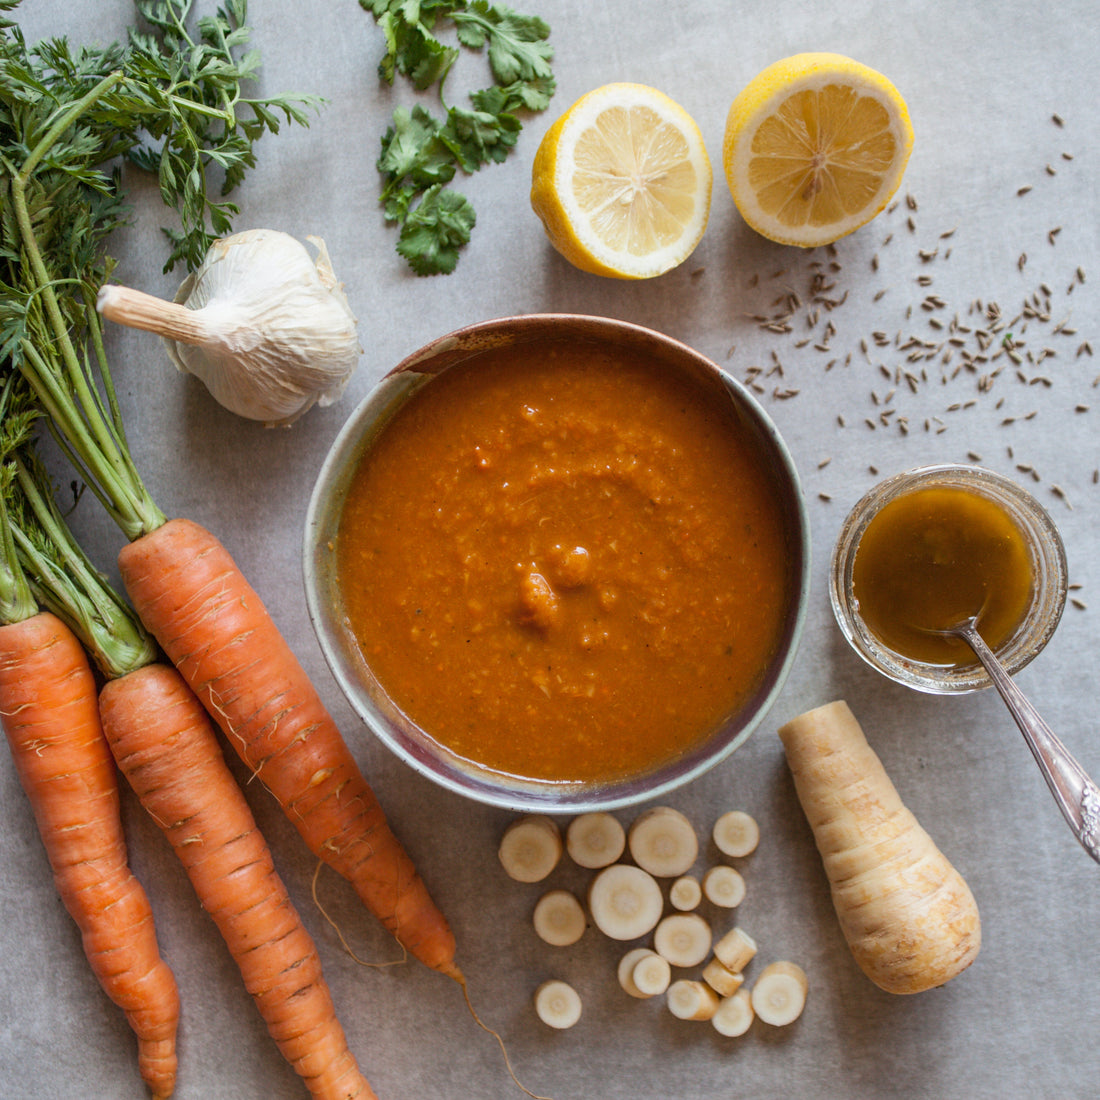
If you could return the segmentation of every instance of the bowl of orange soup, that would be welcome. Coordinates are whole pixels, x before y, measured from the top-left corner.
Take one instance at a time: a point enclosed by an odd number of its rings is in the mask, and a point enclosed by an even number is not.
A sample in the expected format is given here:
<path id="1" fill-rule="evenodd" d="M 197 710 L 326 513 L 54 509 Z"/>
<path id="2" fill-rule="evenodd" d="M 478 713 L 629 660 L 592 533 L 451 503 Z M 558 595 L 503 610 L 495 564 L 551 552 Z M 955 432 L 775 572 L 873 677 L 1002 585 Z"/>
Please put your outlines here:
<path id="1" fill-rule="evenodd" d="M 371 731 L 409 765 L 452 791 L 507 809 L 567 813 L 633 804 L 677 788 L 725 759 L 748 738 L 782 688 L 801 636 L 809 583 L 809 535 L 803 495 L 791 456 L 771 421 L 748 391 L 705 357 L 671 338 L 631 323 L 556 313 L 490 320 L 445 335 L 407 358 L 385 376 L 349 417 L 323 464 L 309 503 L 303 556 L 308 609 L 327 661 L 346 696 Z"/>

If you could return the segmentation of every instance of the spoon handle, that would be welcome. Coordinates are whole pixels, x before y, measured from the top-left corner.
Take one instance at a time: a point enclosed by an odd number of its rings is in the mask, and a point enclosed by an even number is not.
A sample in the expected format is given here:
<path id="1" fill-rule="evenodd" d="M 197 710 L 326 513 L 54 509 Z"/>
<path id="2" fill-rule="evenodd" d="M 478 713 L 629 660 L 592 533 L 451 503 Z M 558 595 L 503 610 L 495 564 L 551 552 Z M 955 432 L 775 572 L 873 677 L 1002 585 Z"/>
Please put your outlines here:
<path id="1" fill-rule="evenodd" d="M 1082 845 L 1096 861 L 1100 863 L 1100 789 L 1089 777 L 1042 718 L 1010 676 L 975 629 L 967 628 L 963 631 L 967 641 L 985 668 L 1024 736 L 1063 815 Z"/>

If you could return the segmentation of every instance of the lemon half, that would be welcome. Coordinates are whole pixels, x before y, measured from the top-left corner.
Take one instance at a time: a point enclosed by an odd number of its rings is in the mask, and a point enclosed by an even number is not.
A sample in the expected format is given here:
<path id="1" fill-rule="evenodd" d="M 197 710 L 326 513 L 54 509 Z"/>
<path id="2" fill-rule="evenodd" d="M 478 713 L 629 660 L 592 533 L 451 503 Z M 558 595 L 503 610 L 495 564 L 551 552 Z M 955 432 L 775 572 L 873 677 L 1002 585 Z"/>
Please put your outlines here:
<path id="1" fill-rule="evenodd" d="M 536 154 L 532 170 L 531 204 L 555 249 L 578 268 L 595 274 L 626 279 L 641 279 L 660 275 L 686 260 L 701 239 L 708 220 L 712 185 L 712 170 L 698 126 L 680 106 L 656 89 L 633 83 L 612 83 L 598 88 L 579 99 L 547 131 Z"/>
<path id="2" fill-rule="evenodd" d="M 802 53 L 765 67 L 735 98 L 728 114 L 723 147 L 723 164 L 733 200 L 747 223 L 760 234 L 779 243 L 810 247 L 831 243 L 867 223 L 884 208 L 899 187 L 914 141 L 908 108 L 895 86 L 884 75 L 850 58 L 830 53 Z"/>

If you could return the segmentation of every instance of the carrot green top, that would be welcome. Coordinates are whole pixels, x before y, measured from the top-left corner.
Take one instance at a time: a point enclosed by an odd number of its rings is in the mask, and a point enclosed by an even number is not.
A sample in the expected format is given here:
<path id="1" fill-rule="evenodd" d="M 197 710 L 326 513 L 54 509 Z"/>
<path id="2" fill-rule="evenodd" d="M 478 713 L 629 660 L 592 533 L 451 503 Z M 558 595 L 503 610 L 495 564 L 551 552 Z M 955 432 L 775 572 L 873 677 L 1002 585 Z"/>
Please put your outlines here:
<path id="1" fill-rule="evenodd" d="M 139 6 L 153 33 L 132 33 L 126 46 L 73 50 L 62 37 L 27 46 L 16 23 L 0 17 L 0 375 L 18 371 L 27 381 L 61 445 L 81 477 L 131 541 L 157 528 L 166 520 L 143 483 L 130 456 L 95 305 L 96 294 L 115 264 L 102 254 L 105 240 L 128 216 L 120 189 L 120 157 L 157 173 L 163 200 L 178 211 L 182 230 L 165 230 L 173 246 L 166 270 L 178 262 L 197 268 L 214 237 L 228 232 L 237 208 L 223 196 L 239 183 L 254 162 L 253 145 L 265 131 L 278 131 L 280 114 L 289 122 L 305 123 L 305 108 L 318 102 L 310 97 L 284 95 L 263 99 L 245 98 L 243 88 L 259 64 L 255 50 L 239 53 L 248 36 L 244 0 L 231 0 L 222 11 L 198 21 L 197 34 L 185 26 L 190 0 L 165 0 Z M 208 171 L 217 170 L 223 182 L 221 196 L 207 190 Z"/>
<path id="2" fill-rule="evenodd" d="M 121 596 L 111 587 L 82 550 L 69 529 L 54 498 L 46 471 L 30 447 L 8 457 L 2 469 L 3 498 L 0 510 L 5 552 L 0 575 L 19 578 L 13 589 L 18 592 L 18 603 L 4 604 L 5 621 L 20 621 L 41 608 L 48 609 L 64 621 L 80 640 L 107 678 L 116 678 L 153 662 L 158 654 L 156 643 Z"/>

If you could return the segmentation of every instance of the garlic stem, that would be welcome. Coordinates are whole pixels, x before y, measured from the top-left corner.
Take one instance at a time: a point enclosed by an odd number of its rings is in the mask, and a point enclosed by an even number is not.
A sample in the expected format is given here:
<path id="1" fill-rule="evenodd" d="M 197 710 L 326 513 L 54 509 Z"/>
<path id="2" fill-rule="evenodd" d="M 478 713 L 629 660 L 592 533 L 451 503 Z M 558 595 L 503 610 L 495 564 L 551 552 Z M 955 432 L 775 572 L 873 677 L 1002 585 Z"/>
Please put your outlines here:
<path id="1" fill-rule="evenodd" d="M 114 322 L 154 333 L 166 338 L 190 345 L 198 345 L 208 338 L 207 326 L 196 311 L 180 304 L 164 300 L 144 292 L 119 285 L 112 284 L 101 287 L 97 300 L 97 308 L 104 317 Z"/>

